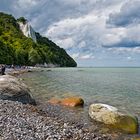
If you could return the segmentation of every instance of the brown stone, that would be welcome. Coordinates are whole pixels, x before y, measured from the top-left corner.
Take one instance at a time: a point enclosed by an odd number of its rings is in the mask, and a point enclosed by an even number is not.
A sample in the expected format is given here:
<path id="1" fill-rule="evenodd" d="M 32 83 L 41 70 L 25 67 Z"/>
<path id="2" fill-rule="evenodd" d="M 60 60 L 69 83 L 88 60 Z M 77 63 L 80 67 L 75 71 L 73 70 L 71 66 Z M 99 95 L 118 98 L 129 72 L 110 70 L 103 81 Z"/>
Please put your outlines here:
<path id="1" fill-rule="evenodd" d="M 52 104 L 60 104 L 61 102 L 59 99 L 53 98 L 48 101 L 48 102 Z"/>
<path id="2" fill-rule="evenodd" d="M 58 99 L 53 98 L 48 101 L 49 103 L 54 104 L 60 104 L 66 106 L 72 107 L 83 106 L 84 102 L 85 101 L 81 98 L 77 97 L 68 97 L 70 98 Z"/>
<path id="3" fill-rule="evenodd" d="M 68 98 L 62 99 L 61 102 L 62 105 L 73 107 L 79 106 L 83 106 L 84 102 L 85 101 L 81 98 L 77 97 L 70 97 Z"/>

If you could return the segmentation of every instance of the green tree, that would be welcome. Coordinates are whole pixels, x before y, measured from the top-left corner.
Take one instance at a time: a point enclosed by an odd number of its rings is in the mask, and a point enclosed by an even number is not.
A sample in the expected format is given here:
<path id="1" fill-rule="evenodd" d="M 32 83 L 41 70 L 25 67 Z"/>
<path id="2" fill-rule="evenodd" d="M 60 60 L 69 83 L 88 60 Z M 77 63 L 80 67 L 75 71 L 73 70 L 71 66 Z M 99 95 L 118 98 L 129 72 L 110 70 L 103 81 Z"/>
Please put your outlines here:
<path id="1" fill-rule="evenodd" d="M 18 48 L 18 50 L 17 48 L 15 52 L 16 60 L 16 64 L 20 65 L 24 65 L 27 64 L 28 60 L 28 52 L 22 49 L 23 48 Z"/>
<path id="2" fill-rule="evenodd" d="M 38 53 L 35 49 L 31 49 L 29 52 L 29 61 L 31 65 L 34 65 L 40 63 L 41 59 L 40 55 Z"/>

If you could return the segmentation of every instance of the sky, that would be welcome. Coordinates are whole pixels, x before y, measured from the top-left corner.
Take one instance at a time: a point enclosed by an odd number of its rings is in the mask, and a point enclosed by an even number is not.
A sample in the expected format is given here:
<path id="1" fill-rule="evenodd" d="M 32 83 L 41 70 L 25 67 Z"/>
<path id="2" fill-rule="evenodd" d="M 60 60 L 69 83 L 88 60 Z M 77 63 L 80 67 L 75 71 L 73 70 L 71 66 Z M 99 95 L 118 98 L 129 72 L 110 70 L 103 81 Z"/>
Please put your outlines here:
<path id="1" fill-rule="evenodd" d="M 47 37 L 53 41 L 58 45 L 66 50 L 69 55 L 77 62 L 79 67 L 83 66 L 90 67 L 102 66 L 105 67 L 127 67 L 131 66 L 138 67 L 140 66 L 140 0 L 73 0 L 10 0 L 0 0 L 0 11 L 5 12 L 11 14 L 16 18 L 23 16 L 28 20 L 36 32 L 40 32 L 42 35 Z"/>

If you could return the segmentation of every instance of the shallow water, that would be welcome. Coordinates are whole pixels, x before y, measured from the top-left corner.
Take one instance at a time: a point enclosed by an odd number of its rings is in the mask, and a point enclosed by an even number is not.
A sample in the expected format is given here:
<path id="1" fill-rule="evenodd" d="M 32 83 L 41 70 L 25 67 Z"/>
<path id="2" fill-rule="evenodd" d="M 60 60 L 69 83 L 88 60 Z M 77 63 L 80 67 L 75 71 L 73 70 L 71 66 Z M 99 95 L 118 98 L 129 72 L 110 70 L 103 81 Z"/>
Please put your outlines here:
<path id="1" fill-rule="evenodd" d="M 139 117 L 140 119 L 140 68 L 54 68 L 52 69 L 46 69 L 38 70 L 35 72 L 28 73 L 22 76 L 23 78 L 30 88 L 33 94 L 36 98 L 40 100 L 47 101 L 51 98 L 53 97 L 58 98 L 62 98 L 70 96 L 79 96 L 83 98 L 85 102 L 85 109 L 87 109 L 89 104 L 94 103 L 104 103 L 115 106 L 116 107 L 121 110 L 121 111 L 130 113 Z"/>

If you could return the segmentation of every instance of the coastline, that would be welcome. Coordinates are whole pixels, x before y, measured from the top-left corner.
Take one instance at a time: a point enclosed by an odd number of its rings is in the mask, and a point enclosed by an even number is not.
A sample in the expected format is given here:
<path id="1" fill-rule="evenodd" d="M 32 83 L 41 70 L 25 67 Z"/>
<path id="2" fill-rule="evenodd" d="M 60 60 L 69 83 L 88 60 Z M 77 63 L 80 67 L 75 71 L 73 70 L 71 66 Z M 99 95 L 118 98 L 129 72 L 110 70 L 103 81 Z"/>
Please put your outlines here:
<path id="1" fill-rule="evenodd" d="M 2 102 L 0 103 L 5 105 L 3 109 L 4 109 L 8 110 L 7 105 L 12 109 L 17 110 L 18 114 L 20 114 L 21 115 L 21 119 L 25 119 L 25 121 L 28 126 L 29 123 L 27 119 L 26 121 L 27 118 L 32 120 L 33 121 L 31 116 L 34 116 L 34 120 L 36 117 L 39 123 L 34 126 L 37 132 L 34 132 L 34 136 L 31 136 L 33 140 L 34 139 L 39 138 L 40 139 L 65 139 L 72 139 L 70 140 L 77 139 L 81 139 L 105 140 L 123 140 L 123 136 L 122 139 L 119 135 L 119 132 L 118 134 L 114 133 L 108 134 L 104 134 L 100 132 L 97 132 L 96 128 L 93 130 L 89 130 L 92 129 L 85 126 L 87 125 L 83 123 L 81 119 L 83 118 L 79 118 L 76 120 L 64 118 L 63 119 L 62 115 L 58 116 L 58 114 L 63 112 L 65 109 L 65 113 L 66 113 L 70 112 L 69 108 L 66 108 L 58 105 L 46 104 L 40 102 L 35 108 L 35 106 L 27 105 L 22 105 L 21 103 L 6 101 L 0 101 Z M 27 132 L 25 136 L 22 133 L 24 133 L 24 131 L 21 131 L 20 133 L 21 137 L 23 135 L 23 138 L 20 139 L 27 139 L 27 137 L 30 131 L 29 132 L 27 128 Z M 16 72 L 16 76 L 28 72 L 32 72 L 27 70 L 22 70 L 20 71 Z M 14 110 L 11 114 L 7 114 L 10 119 L 15 119 L 13 118 L 12 118 L 14 114 Z M 45 123 L 41 120 L 45 120 L 45 122 L 46 122 L 50 122 L 42 126 L 42 123 Z M 36 133 L 38 133 L 41 132 L 44 134 L 40 133 L 40 138 L 38 134 L 36 136 Z M 13 132 L 15 136 L 16 138 L 17 136 L 14 131 L 16 130 L 16 128 Z M 48 129 L 44 131 L 44 127 Z M 73 112 L 67 115 L 72 115 Z M 50 135 L 48 136 L 49 135 L 45 136 L 50 132 Z M 20 111 L 23 109 L 25 112 Z M 34 121 L 32 125 L 36 124 L 35 123 Z M 20 121 L 20 119 L 17 118 L 18 121 Z M 37 128 L 41 126 L 41 128 L 39 129 Z M 6 139 L 2 138 L 0 139 L 4 140 Z M 3 110 L 0 111 L 4 112 Z M 22 114 L 22 112 L 23 113 L 23 117 Z M 68 117 L 71 118 L 71 116 Z M 26 115 L 27 112 L 27 117 Z M 11 122 L 6 122 L 9 123 Z"/>
<path id="2" fill-rule="evenodd" d="M 91 132 L 87 129 L 82 128 L 82 126 L 75 123 L 70 123 L 70 122 L 56 116 L 55 115 L 53 116 L 48 113 L 43 111 L 43 107 L 49 109 L 50 114 L 53 108 L 53 110 L 59 109 L 57 107 L 50 104 L 44 106 L 44 104 L 40 105 L 38 104 L 35 106 L 28 104 L 26 104 L 26 105 L 16 101 L 4 100 L 0 100 L 0 115 L 1 113 L 0 120 L 0 140 L 18 139 L 23 140 L 31 139 L 33 140 L 37 139 L 48 140 L 64 140 L 69 139 L 73 140 L 73 139 L 77 140 L 82 139 L 89 139 L 98 140 L 102 139 L 107 140 L 111 140 L 111 136 L 103 134 L 96 134 L 95 132 Z M 25 69 L 27 70 L 22 69 L 24 70 L 12 70 L 5 73 L 7 74 L 18 77 L 19 79 L 20 74 L 21 74 L 33 71 L 31 70 Z"/>

